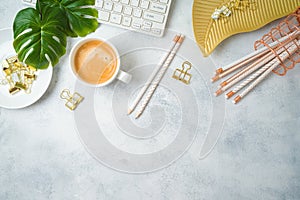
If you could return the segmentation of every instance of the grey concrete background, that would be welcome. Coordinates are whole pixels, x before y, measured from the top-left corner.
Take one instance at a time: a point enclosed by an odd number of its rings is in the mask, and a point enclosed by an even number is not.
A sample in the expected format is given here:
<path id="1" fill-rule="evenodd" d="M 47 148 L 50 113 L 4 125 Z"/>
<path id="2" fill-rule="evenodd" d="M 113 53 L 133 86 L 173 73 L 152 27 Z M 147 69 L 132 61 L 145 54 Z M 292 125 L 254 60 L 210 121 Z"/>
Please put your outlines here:
<path id="1" fill-rule="evenodd" d="M 157 200 L 170 199 L 182 200 L 189 199 L 293 199 L 300 199 L 300 111 L 299 106 L 300 88 L 300 70 L 298 65 L 284 77 L 272 76 L 255 90 L 240 105 L 232 105 L 230 101 L 226 103 L 226 115 L 223 133 L 213 152 L 205 160 L 199 160 L 193 153 L 188 152 L 179 160 L 169 167 L 154 173 L 139 175 L 119 173 L 100 164 L 85 150 L 75 130 L 73 116 L 68 110 L 62 108 L 61 102 L 58 98 L 60 91 L 65 88 L 72 88 L 75 82 L 67 66 L 67 55 L 54 71 L 53 80 L 47 92 L 42 99 L 32 106 L 21 110 L 8 110 L 0 108 L 0 200 L 24 199 L 102 199 L 114 200 L 127 199 L 153 199 Z M 216 64 L 228 63 L 250 52 L 254 41 L 276 24 L 275 22 L 257 31 L 249 33 L 239 34 L 228 39 L 219 46 L 211 57 Z M 168 28 L 182 32 L 193 38 L 191 19 L 192 0 L 178 1 L 173 2 Z M 23 7 L 21 0 L 13 0 L 7 1 L 1 0 L 0 9 L 0 28 L 11 27 L 16 12 Z M 123 30 L 103 25 L 101 31 L 103 35 L 118 35 Z"/>

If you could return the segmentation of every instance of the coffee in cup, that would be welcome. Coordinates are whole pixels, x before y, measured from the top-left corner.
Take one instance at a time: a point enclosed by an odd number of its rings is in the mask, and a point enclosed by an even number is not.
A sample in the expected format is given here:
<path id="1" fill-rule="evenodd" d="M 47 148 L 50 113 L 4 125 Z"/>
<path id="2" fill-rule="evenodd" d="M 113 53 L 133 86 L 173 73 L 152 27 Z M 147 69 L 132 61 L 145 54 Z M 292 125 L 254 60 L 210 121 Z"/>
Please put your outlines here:
<path id="1" fill-rule="evenodd" d="M 129 74 L 120 70 L 120 60 L 119 55 L 116 49 L 113 45 L 108 42 L 101 39 L 95 38 L 89 38 L 81 41 L 75 45 L 71 52 L 70 59 L 70 64 L 73 72 L 79 80 L 89 85 L 98 87 L 106 85 L 112 82 L 116 78 L 126 83 L 130 82 L 131 76 Z"/>

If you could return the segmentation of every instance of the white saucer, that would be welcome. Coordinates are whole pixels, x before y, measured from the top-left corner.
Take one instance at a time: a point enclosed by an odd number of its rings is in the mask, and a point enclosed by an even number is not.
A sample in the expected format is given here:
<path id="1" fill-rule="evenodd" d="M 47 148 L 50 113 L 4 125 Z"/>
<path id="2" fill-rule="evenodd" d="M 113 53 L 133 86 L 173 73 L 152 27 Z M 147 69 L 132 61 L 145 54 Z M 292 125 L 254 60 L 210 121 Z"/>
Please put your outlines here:
<path id="1" fill-rule="evenodd" d="M 37 79 L 33 82 L 31 93 L 27 95 L 23 90 L 14 95 L 9 94 L 9 85 L 0 85 L 0 107 L 11 109 L 18 109 L 26 107 L 31 105 L 40 99 L 46 91 L 50 84 L 52 77 L 53 69 L 50 65 L 47 70 L 38 70 L 37 75 Z M 13 47 L 13 29 L 0 29 L 0 56 L 1 64 L 3 59 L 15 55 L 16 53 Z M 0 70 L 0 79 L 4 79 L 4 75 L 2 71 L 2 64 Z"/>

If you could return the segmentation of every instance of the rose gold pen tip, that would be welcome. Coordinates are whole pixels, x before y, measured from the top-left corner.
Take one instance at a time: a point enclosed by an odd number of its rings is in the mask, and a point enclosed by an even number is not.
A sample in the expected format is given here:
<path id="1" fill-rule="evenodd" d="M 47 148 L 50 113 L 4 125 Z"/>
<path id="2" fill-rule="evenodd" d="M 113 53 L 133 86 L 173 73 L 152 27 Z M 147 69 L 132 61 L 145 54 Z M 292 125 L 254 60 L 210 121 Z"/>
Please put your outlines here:
<path id="1" fill-rule="evenodd" d="M 142 114 L 143 113 L 138 113 L 135 117 L 135 119 L 138 119 Z"/>
<path id="2" fill-rule="evenodd" d="M 237 96 L 233 101 L 234 104 L 236 104 L 241 100 L 241 96 Z"/>
<path id="3" fill-rule="evenodd" d="M 218 68 L 215 72 L 216 75 L 220 74 L 224 71 L 223 70 L 222 68 Z"/>
<path id="4" fill-rule="evenodd" d="M 235 93 L 232 91 L 228 92 L 225 96 L 226 96 L 226 99 L 228 99 L 232 97 Z"/>
<path id="5" fill-rule="evenodd" d="M 214 92 L 215 96 L 219 96 L 223 91 L 220 89 L 218 89 L 215 93 Z"/>
<path id="6" fill-rule="evenodd" d="M 216 76 L 212 78 L 211 77 L 211 82 L 215 82 L 215 81 L 219 80 L 219 76 L 218 75 Z"/>
<path id="7" fill-rule="evenodd" d="M 179 40 L 178 38 L 178 43 L 182 43 L 184 41 L 185 37 L 185 36 L 181 34 Z"/>
<path id="8" fill-rule="evenodd" d="M 220 86 L 223 87 L 227 85 L 227 82 L 225 81 L 221 83 Z"/>
<path id="9" fill-rule="evenodd" d="M 133 109 L 128 109 L 128 113 L 126 114 L 130 115 L 133 111 Z"/>

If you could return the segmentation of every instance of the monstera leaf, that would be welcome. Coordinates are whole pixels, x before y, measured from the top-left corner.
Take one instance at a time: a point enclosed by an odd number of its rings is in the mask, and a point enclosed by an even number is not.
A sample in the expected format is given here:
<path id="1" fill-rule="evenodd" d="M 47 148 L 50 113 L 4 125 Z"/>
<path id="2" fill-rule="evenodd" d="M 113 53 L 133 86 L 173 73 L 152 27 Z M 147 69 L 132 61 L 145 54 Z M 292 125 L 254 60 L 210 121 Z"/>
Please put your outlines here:
<path id="1" fill-rule="evenodd" d="M 58 62 L 60 57 L 65 54 L 66 48 L 66 36 L 76 37 L 79 36 L 83 37 L 97 29 L 98 25 L 96 18 L 98 15 L 98 11 L 90 6 L 95 4 L 95 0 L 37 0 L 36 9 L 32 8 L 27 8 L 19 12 L 15 18 L 14 23 L 14 47 L 20 60 L 39 69 L 44 69 L 48 67 L 50 63 L 54 67 Z"/>
<path id="2" fill-rule="evenodd" d="M 95 9 L 87 6 L 91 6 L 95 4 L 95 0 L 40 0 L 36 5 L 38 11 L 41 7 L 56 7 L 61 9 L 65 15 L 65 19 L 66 19 L 68 25 L 65 30 L 68 35 L 68 36 L 75 37 L 79 36 L 81 37 L 85 36 L 90 33 L 95 31 L 98 27 L 98 23 L 96 19 L 98 16 L 98 11 Z"/>
<path id="3" fill-rule="evenodd" d="M 21 11 L 17 14 L 13 25 L 14 33 L 14 41 L 13 45 L 18 55 L 19 59 L 27 64 L 35 67 L 39 69 L 44 69 L 48 67 L 50 62 L 52 66 L 57 64 L 61 56 L 65 54 L 66 48 L 66 35 L 63 30 L 66 25 L 64 18 L 64 13 L 60 9 L 56 8 L 49 8 L 45 7 L 39 11 L 32 8 L 27 8 Z"/>

